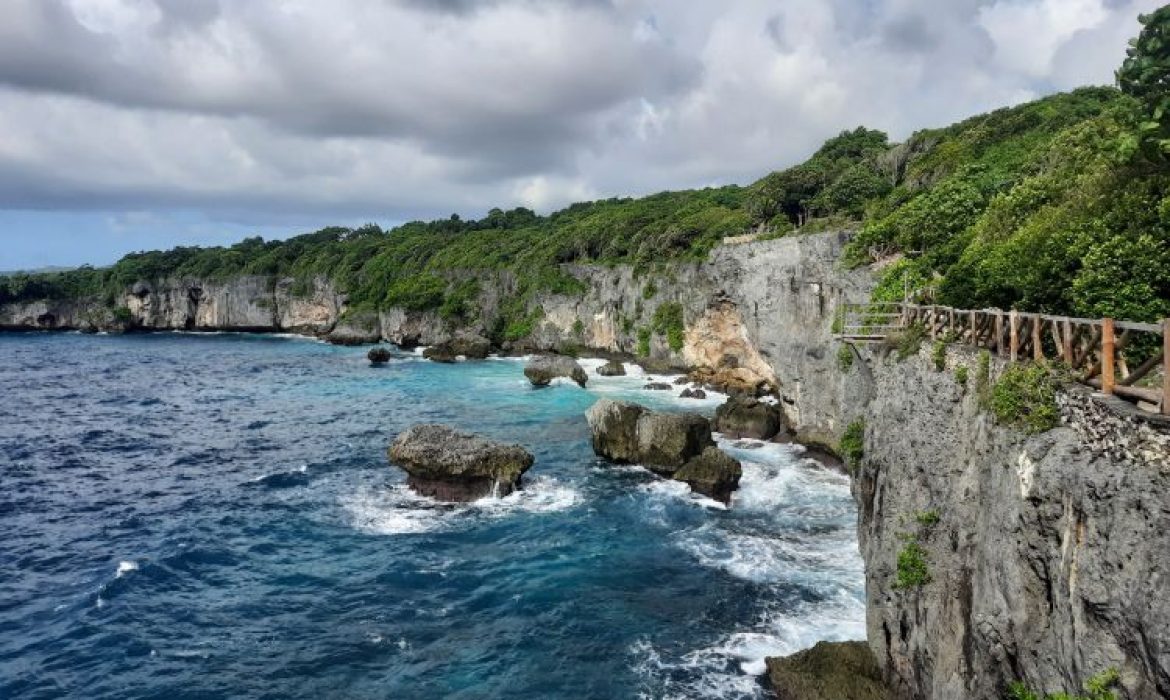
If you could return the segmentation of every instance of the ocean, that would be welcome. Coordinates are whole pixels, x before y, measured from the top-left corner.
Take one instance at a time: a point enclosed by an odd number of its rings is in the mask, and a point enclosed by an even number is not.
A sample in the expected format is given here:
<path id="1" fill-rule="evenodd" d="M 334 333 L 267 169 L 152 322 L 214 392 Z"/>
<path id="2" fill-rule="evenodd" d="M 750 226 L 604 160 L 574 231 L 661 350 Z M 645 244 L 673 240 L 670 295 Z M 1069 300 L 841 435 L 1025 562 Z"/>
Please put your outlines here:
<path id="1" fill-rule="evenodd" d="M 847 477 L 805 458 L 798 446 L 719 440 L 745 467 L 730 509 L 635 466 L 613 466 L 593 455 L 583 412 L 601 396 L 634 400 L 659 409 L 713 413 L 722 396 L 695 401 L 641 388 L 647 378 L 634 366 L 629 377 L 598 377 L 599 360 L 582 360 L 591 375 L 587 390 L 566 382 L 533 390 L 517 357 L 443 365 L 400 351 L 385 368 L 370 368 L 363 348 L 341 348 L 301 338 L 266 335 L 165 333 L 152 335 L 0 334 L 0 698 L 765 698 L 764 656 L 795 652 L 820 640 L 864 639 L 864 580 Z M 470 504 L 442 505 L 412 494 L 385 454 L 395 433 L 417 422 L 439 422 L 525 446 L 537 457 L 520 493 Z"/>

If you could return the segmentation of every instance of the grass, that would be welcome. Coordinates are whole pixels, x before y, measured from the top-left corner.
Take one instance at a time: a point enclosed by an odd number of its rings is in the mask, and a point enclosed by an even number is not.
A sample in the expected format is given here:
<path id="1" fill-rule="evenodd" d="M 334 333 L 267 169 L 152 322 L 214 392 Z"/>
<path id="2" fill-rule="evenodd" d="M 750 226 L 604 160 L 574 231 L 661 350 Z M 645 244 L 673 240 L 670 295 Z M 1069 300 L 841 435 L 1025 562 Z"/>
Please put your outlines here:
<path id="1" fill-rule="evenodd" d="M 918 588 L 931 581 L 927 559 L 927 552 L 918 542 L 908 542 L 899 553 L 897 563 L 896 580 L 893 588 L 900 589 Z"/>
<path id="2" fill-rule="evenodd" d="M 844 344 L 838 349 L 837 356 L 837 363 L 838 367 L 843 373 L 847 372 L 852 368 L 854 361 L 854 354 L 852 349 L 848 344 Z"/>
<path id="3" fill-rule="evenodd" d="M 839 442 L 839 452 L 849 468 L 855 472 L 864 456 L 864 441 L 865 427 L 864 420 L 859 418 L 848 425 Z"/>
<path id="4" fill-rule="evenodd" d="M 1047 366 L 1040 363 L 1010 365 L 991 389 L 989 407 L 999 422 L 1020 428 L 1029 434 L 1041 433 L 1059 426 L 1060 416 L 1055 400 L 1056 383 Z"/>

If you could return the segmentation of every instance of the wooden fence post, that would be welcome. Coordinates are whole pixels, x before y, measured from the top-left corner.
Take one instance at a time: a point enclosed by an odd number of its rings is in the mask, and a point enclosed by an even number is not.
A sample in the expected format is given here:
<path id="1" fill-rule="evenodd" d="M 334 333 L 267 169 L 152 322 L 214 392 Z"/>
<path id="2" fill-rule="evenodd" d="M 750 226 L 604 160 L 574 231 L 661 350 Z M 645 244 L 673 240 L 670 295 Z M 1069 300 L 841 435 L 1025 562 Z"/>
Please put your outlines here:
<path id="1" fill-rule="evenodd" d="M 976 318 L 976 311 L 969 311 L 970 335 L 970 345 L 978 346 L 979 342 Z"/>
<path id="2" fill-rule="evenodd" d="M 1043 318 L 1040 314 L 1036 314 L 1033 318 L 1032 336 L 1033 350 L 1033 358 L 1036 362 L 1040 362 L 1044 360 L 1042 336 L 1042 330 Z"/>
<path id="3" fill-rule="evenodd" d="M 1162 392 L 1161 413 L 1170 417 L 1170 318 L 1163 320 L 1162 326 L 1163 340 L 1163 385 Z"/>
<path id="4" fill-rule="evenodd" d="M 1070 318 L 1064 317 L 1062 324 L 1062 353 L 1064 361 L 1070 370 L 1073 368 L 1074 359 L 1073 356 L 1072 330 L 1072 324 Z"/>
<path id="5" fill-rule="evenodd" d="M 1017 310 L 1013 309 L 1009 312 L 1009 331 L 1010 335 L 1009 346 L 1009 357 L 1012 362 L 1018 361 L 1019 341 L 1019 316 Z"/>
<path id="6" fill-rule="evenodd" d="M 1110 394 L 1114 393 L 1115 375 L 1115 345 L 1114 322 L 1113 318 L 1103 318 L 1102 323 L 1101 356 L 1101 386 L 1103 394 Z"/>
<path id="7" fill-rule="evenodd" d="M 996 309 L 995 314 L 995 331 L 994 348 L 1000 357 L 1005 356 L 1003 341 L 1003 321 L 1002 312 Z"/>

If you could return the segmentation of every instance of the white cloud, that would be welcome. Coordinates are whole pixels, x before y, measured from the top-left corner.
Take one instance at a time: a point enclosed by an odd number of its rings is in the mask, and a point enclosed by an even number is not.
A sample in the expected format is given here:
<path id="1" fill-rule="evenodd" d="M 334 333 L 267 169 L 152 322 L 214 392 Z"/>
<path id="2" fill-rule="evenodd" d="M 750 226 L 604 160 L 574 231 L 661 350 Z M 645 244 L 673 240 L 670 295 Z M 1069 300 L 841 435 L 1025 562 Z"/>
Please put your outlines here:
<path id="1" fill-rule="evenodd" d="M 1153 0 L 743 0 L 721 3 L 668 0 L 403 0 L 396 2 L 289 0 L 8 0 L 0 15 L 0 207 L 145 211 L 175 207 L 252 220 L 295 212 L 353 217 L 408 218 L 452 212 L 475 216 L 492 206 L 526 205 L 545 210 L 579 199 L 751 179 L 807 156 L 830 134 L 862 124 L 888 130 L 895 136 L 1079 84 L 1108 82 L 1137 26 L 1136 15 L 1157 5 Z"/>

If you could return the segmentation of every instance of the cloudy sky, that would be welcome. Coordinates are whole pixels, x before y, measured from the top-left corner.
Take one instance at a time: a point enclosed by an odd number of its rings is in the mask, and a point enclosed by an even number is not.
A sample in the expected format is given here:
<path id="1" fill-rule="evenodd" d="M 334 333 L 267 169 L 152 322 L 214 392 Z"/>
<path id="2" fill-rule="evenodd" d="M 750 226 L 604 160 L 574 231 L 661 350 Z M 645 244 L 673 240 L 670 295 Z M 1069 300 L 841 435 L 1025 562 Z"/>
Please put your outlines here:
<path id="1" fill-rule="evenodd" d="M 1140 13 L 1160 5 L 1156 0 L 212 0 L 0 0 L 0 269 L 110 262 L 126 251 L 192 243 L 219 244 L 253 233 L 275 238 L 331 224 L 390 223 L 455 213 L 476 218 L 493 206 L 529 206 L 543 213 L 575 200 L 751 180 L 808 156 L 827 136 L 863 123 L 902 139 L 913 131 L 1082 84 L 1109 84 Z"/>

